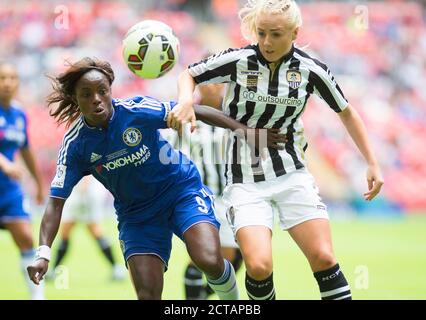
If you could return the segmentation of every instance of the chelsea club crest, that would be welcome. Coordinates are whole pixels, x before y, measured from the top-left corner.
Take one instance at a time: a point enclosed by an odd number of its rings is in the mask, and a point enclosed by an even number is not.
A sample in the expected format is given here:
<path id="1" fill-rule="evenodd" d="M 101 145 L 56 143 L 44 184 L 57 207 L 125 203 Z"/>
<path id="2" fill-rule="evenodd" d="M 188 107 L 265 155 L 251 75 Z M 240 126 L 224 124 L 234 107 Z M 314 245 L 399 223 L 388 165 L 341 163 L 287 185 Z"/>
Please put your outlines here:
<path id="1" fill-rule="evenodd" d="M 125 144 L 131 147 L 135 146 L 139 144 L 142 138 L 142 135 L 140 131 L 136 128 L 128 128 L 124 131 L 123 136 L 123 140 Z"/>

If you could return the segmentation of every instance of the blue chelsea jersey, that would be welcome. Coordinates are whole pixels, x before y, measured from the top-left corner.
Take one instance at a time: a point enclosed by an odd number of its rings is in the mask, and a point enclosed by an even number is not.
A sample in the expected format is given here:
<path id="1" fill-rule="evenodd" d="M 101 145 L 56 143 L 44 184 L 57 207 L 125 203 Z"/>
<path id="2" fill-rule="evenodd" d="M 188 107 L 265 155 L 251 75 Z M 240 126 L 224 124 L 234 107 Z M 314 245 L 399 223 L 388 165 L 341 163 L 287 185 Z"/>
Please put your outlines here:
<path id="1" fill-rule="evenodd" d="M 176 195 L 181 194 L 181 190 L 198 190 L 203 187 L 199 174 L 194 164 L 179 151 L 174 150 L 172 146 L 161 136 L 158 129 L 166 128 L 166 121 L 169 111 L 175 106 L 176 102 L 162 102 L 147 96 L 136 96 L 125 100 L 113 99 L 113 114 L 106 129 L 90 127 L 82 117 L 75 121 L 64 137 L 58 156 L 56 175 L 51 184 L 51 197 L 68 198 L 73 188 L 83 176 L 91 174 L 105 186 L 112 194 L 115 200 L 114 204 L 119 221 L 143 221 L 148 219 L 170 207 L 176 200 Z"/>
<path id="2" fill-rule="evenodd" d="M 15 152 L 22 148 L 28 147 L 27 120 L 25 114 L 14 101 L 8 109 L 0 105 L 0 151 L 5 157 L 11 161 L 14 161 Z M 8 177 L 4 172 L 0 170 L 0 204 L 15 198 L 15 197 L 22 196 L 22 192 L 17 181 Z"/>

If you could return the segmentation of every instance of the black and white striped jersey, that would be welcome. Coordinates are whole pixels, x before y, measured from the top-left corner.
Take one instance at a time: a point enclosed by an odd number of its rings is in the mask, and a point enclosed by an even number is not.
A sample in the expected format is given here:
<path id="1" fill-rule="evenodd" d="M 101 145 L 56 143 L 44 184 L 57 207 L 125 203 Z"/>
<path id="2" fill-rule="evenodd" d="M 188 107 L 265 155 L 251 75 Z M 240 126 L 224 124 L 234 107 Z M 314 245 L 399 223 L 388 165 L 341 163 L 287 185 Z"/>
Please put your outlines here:
<path id="1" fill-rule="evenodd" d="M 226 143 L 225 174 L 227 184 L 266 181 L 304 167 L 306 163 L 304 153 L 307 147 L 301 115 L 311 94 L 316 94 L 325 101 L 335 112 L 339 112 L 347 107 L 348 103 L 330 71 L 326 65 L 310 56 L 300 49 L 293 46 L 290 52 L 272 69 L 260 52 L 258 45 L 250 45 L 240 49 L 228 49 L 189 66 L 189 72 L 193 77 L 196 83 L 226 83 L 227 87 L 222 107 L 224 112 L 231 117 L 252 128 L 280 128 L 282 133 L 286 133 L 288 141 L 284 150 L 277 150 L 270 148 L 266 148 L 258 154 L 252 154 L 245 144 L 234 136 Z"/>
<path id="2" fill-rule="evenodd" d="M 208 125 L 200 121 L 197 121 L 197 128 L 195 132 L 191 134 L 191 151 L 190 158 L 196 165 L 202 178 L 204 184 L 207 185 L 216 196 L 221 195 L 225 184 L 223 177 L 223 149 L 225 133 L 225 129 Z"/>

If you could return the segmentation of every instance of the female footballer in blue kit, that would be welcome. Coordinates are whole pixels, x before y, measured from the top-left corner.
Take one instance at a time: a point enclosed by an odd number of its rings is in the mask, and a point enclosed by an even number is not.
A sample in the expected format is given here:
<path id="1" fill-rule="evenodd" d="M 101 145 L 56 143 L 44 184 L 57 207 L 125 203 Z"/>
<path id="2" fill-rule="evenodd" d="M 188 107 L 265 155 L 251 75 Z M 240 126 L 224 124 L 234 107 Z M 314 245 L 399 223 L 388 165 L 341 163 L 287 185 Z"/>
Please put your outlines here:
<path id="1" fill-rule="evenodd" d="M 21 266 L 24 273 L 27 265 L 33 260 L 34 254 L 32 234 L 28 213 L 23 209 L 23 194 L 18 182 L 23 173 L 21 168 L 16 162 L 15 157 L 16 151 L 19 151 L 29 171 L 36 181 L 37 189 L 36 201 L 40 204 L 43 202 L 43 197 L 42 180 L 35 162 L 33 154 L 29 146 L 27 131 L 27 122 L 25 113 L 13 99 L 19 87 L 19 78 L 15 67 L 8 63 L 0 62 L 0 226 L 8 230 L 11 234 L 21 253 Z M 34 286 L 34 284 L 28 281 L 29 290 L 32 299 L 44 299 L 43 288 Z"/>
<path id="2" fill-rule="evenodd" d="M 218 233 L 219 225 L 214 216 L 210 191 L 202 183 L 195 165 L 181 153 L 173 149 L 160 135 L 157 129 L 165 128 L 170 110 L 174 107 L 175 102 L 162 102 L 147 96 L 138 96 L 122 100 L 111 98 L 111 86 L 115 76 L 108 62 L 85 58 L 69 66 L 66 72 L 55 79 L 54 91 L 48 99 L 49 105 L 59 103 L 58 107 L 50 112 L 59 122 L 73 123 L 64 138 L 58 158 L 56 175 L 51 184 L 51 193 L 42 221 L 40 232 L 40 245 L 36 259 L 28 269 L 29 277 L 38 284 L 47 270 L 50 257 L 50 248 L 58 230 L 63 206 L 73 187 L 83 176 L 91 174 L 105 186 L 114 196 L 114 204 L 117 214 L 120 244 L 137 294 L 138 299 L 161 299 L 164 273 L 170 256 L 173 232 L 184 241 L 191 259 L 205 273 L 209 283 L 221 299 L 238 299 L 239 295 L 232 265 L 221 257 Z M 197 114 L 201 119 L 233 129 L 247 129 L 237 122 L 221 113 L 202 109 Z M 268 142 L 276 148 L 284 138 L 275 132 L 268 132 Z"/>

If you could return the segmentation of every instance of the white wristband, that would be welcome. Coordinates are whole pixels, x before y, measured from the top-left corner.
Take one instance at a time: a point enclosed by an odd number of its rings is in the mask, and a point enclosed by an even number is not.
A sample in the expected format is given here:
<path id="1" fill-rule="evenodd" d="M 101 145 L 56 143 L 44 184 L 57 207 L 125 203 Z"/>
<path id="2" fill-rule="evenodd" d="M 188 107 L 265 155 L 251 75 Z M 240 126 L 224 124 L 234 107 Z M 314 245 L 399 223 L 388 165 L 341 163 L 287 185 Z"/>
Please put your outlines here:
<path id="1" fill-rule="evenodd" d="M 42 258 L 48 260 L 46 261 L 50 261 L 51 257 L 51 248 L 46 245 L 41 245 L 43 246 L 39 246 L 36 251 L 35 260 L 41 259 Z"/>

